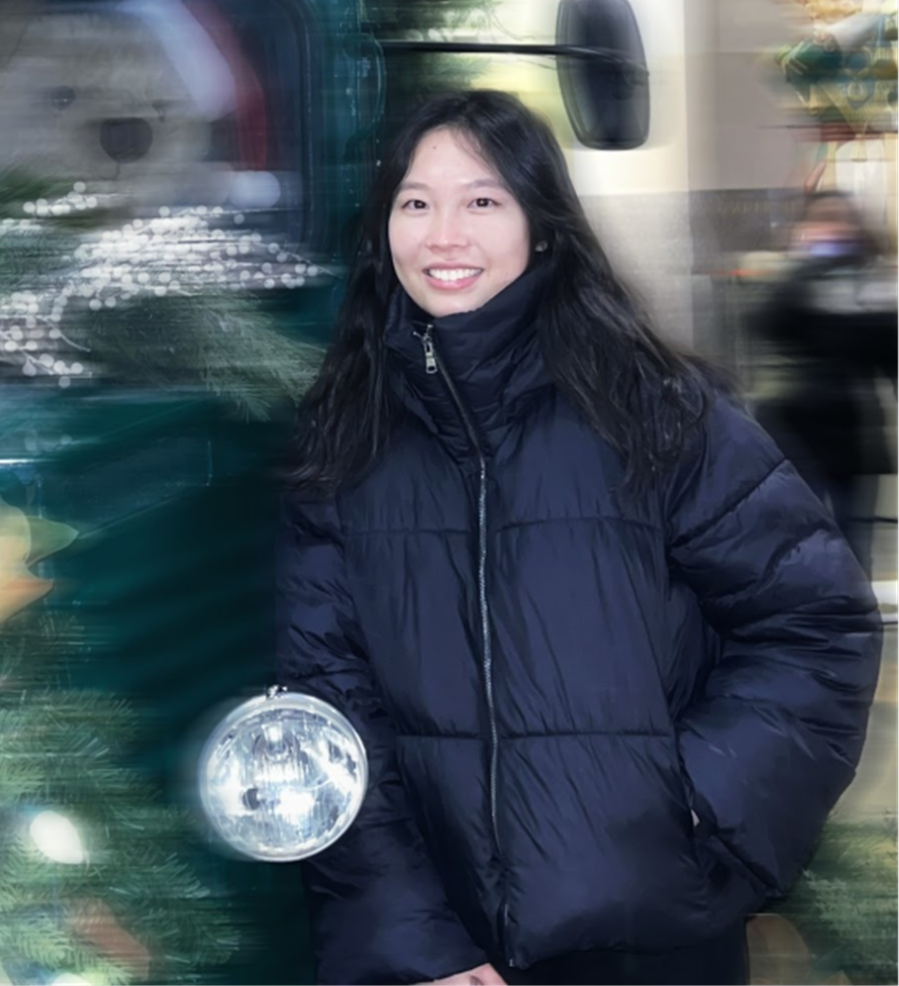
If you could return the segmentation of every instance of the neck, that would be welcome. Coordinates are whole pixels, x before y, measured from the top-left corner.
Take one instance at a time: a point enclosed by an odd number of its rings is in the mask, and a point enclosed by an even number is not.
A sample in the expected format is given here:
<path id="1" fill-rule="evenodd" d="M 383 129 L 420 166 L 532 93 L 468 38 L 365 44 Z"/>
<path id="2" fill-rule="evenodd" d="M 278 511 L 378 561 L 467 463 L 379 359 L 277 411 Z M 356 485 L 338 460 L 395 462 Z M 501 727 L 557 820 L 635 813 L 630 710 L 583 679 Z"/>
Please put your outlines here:
<path id="1" fill-rule="evenodd" d="M 548 383 L 537 337 L 538 314 L 545 279 L 543 270 L 532 268 L 478 310 L 435 318 L 422 311 L 400 288 L 393 298 L 384 342 L 401 369 L 406 388 L 404 403 L 442 437 L 470 445 L 460 423 L 459 402 L 476 427 L 487 450 L 496 447 L 526 396 Z"/>

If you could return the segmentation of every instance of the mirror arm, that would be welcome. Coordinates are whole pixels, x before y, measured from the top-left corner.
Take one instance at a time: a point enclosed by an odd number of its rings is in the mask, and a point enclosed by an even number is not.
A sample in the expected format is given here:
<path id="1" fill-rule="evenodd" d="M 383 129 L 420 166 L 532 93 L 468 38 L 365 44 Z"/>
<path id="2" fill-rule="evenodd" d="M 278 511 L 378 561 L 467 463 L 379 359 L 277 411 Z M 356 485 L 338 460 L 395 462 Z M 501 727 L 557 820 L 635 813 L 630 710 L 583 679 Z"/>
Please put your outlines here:
<path id="1" fill-rule="evenodd" d="M 626 70 L 629 84 L 645 84 L 650 74 L 644 66 L 623 57 L 611 49 L 569 45 L 537 44 L 519 44 L 442 41 L 392 40 L 378 39 L 378 44 L 385 53 L 410 53 L 417 52 L 515 54 L 550 56 L 557 57 L 561 56 L 608 63 Z"/>

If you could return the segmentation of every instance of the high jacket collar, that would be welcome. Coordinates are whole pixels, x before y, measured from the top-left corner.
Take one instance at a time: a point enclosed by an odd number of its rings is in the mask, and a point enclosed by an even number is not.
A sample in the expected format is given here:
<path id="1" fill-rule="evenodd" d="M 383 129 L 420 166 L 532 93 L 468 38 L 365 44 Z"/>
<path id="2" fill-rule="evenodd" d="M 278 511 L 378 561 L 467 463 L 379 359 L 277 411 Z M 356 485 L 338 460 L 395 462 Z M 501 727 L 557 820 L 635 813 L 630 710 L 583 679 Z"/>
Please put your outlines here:
<path id="1" fill-rule="evenodd" d="M 534 395 L 551 383 L 538 346 L 536 322 L 545 282 L 545 271 L 533 267 L 476 311 L 434 318 L 418 307 L 400 286 L 395 292 L 390 302 L 384 344 L 401 370 L 401 398 L 407 407 L 460 458 L 475 454 L 464 418 L 468 418 L 482 452 L 488 457 L 495 454 L 508 430 Z M 428 373 L 422 336 L 429 326 L 439 370 Z"/>

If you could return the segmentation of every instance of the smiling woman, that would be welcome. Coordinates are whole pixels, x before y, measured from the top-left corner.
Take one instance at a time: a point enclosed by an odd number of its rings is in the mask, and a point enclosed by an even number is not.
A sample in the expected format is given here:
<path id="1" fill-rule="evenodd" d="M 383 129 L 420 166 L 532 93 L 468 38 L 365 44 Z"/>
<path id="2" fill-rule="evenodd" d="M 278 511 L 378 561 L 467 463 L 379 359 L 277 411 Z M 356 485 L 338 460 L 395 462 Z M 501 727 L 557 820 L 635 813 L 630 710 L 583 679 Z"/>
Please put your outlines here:
<path id="1" fill-rule="evenodd" d="M 463 133 L 450 128 L 441 128 L 427 135 L 418 146 L 407 175 L 397 191 L 389 221 L 389 245 L 396 275 L 408 295 L 427 313 L 436 317 L 477 309 L 518 278 L 526 269 L 531 258 L 527 217 L 515 197 Z"/>
<path id="2" fill-rule="evenodd" d="M 662 342 L 613 272 L 574 192 L 559 147 L 545 123 L 507 94 L 478 90 L 431 100 L 411 115 L 373 190 L 333 344 L 303 407 L 292 489 L 284 494 L 279 587 L 278 682 L 329 702 L 350 719 L 366 746 L 372 774 L 357 821 L 337 843 L 304 863 L 321 982 L 744 984 L 744 919 L 794 880 L 861 753 L 881 647 L 875 601 L 844 539 L 808 487 L 699 360 Z"/>

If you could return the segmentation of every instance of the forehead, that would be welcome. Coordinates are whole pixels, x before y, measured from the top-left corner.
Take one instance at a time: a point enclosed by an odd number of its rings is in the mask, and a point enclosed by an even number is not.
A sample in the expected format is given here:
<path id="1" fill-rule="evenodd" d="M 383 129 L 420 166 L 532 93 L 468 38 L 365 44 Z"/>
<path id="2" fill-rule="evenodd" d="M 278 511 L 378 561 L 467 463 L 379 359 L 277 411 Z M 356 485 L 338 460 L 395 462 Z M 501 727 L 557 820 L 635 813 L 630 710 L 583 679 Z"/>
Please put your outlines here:
<path id="1" fill-rule="evenodd" d="M 407 174 L 423 168 L 460 167 L 486 172 L 497 177 L 497 170 L 487 159 L 472 137 L 459 129 L 447 127 L 441 127 L 426 133 L 421 137 L 414 149 Z"/>

